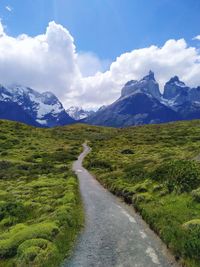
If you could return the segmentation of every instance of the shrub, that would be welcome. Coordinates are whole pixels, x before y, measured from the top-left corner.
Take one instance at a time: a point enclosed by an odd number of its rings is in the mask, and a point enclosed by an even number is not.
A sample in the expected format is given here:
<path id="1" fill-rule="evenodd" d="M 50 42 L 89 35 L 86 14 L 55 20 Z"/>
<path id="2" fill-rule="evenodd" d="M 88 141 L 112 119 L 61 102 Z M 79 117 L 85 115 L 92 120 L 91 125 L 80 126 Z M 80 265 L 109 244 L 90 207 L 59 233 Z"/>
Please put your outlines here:
<path id="1" fill-rule="evenodd" d="M 186 257 L 195 258 L 199 260 L 200 260 L 200 219 L 194 219 L 183 224 L 183 229 L 185 229 L 186 233 L 186 235 L 184 247 L 184 252 Z"/>
<path id="2" fill-rule="evenodd" d="M 141 202 L 147 203 L 148 202 L 152 200 L 153 199 L 151 194 L 150 194 L 147 192 L 143 193 L 140 193 L 135 195 L 133 198 L 134 203 L 139 204 Z"/>
<path id="3" fill-rule="evenodd" d="M 177 160 L 175 161 L 170 161 L 172 162 L 165 163 L 160 166 L 151 174 L 153 179 L 166 183 L 167 186 L 169 191 L 170 192 L 174 191 L 178 193 L 189 192 L 194 189 L 200 186 L 200 169 L 198 163 L 197 163 L 193 161 L 181 160 Z"/>
<path id="4" fill-rule="evenodd" d="M 194 219 L 192 220 L 191 220 L 183 224 L 183 228 L 187 230 L 192 231 L 195 229 L 198 229 L 200 234 L 200 219 Z"/>
<path id="5" fill-rule="evenodd" d="M 5 217 L 9 216 L 13 217 L 17 217 L 18 219 L 23 220 L 25 217 L 26 219 L 26 209 L 23 204 L 19 202 L 9 201 L 5 201 L 0 203 L 0 220 L 1 220 Z"/>
<path id="6" fill-rule="evenodd" d="M 18 222 L 18 219 L 15 217 L 10 216 L 8 217 L 7 217 L 2 220 L 1 219 L 0 226 L 6 227 L 9 227 L 13 225 L 17 222 Z"/>
<path id="7" fill-rule="evenodd" d="M 144 170 L 144 166 L 140 164 L 130 164 L 124 168 L 124 171 L 126 179 L 127 180 L 131 182 L 136 182 L 140 181 L 144 179 L 148 176 L 148 173 Z"/>
<path id="8" fill-rule="evenodd" d="M 51 240 L 58 234 L 59 230 L 55 223 L 51 222 L 47 223 L 40 223 L 28 226 L 23 224 L 18 224 L 10 229 L 10 231 L 5 233 L 1 235 L 0 246 L 0 258 L 10 257 L 11 256 L 15 255 L 18 247 L 21 244 L 25 241 L 29 239 L 38 238 L 43 238 L 49 240 Z"/>
<path id="9" fill-rule="evenodd" d="M 108 162 L 108 161 L 96 159 L 90 159 L 92 158 L 88 159 L 88 165 L 87 163 L 88 168 L 95 168 L 106 169 L 110 169 L 108 170 L 112 171 L 112 167 L 111 163 Z"/>
<path id="10" fill-rule="evenodd" d="M 197 189 L 192 191 L 191 194 L 194 200 L 198 202 L 200 202 L 200 188 Z"/>
<path id="11" fill-rule="evenodd" d="M 44 262 L 48 266 L 52 265 L 55 260 L 55 258 L 58 258 L 58 251 L 55 245 L 51 242 L 47 240 L 39 238 L 35 239 L 32 239 L 24 241 L 18 248 L 17 253 L 17 262 L 18 262 L 17 266 L 28 266 L 42 266 Z"/>
<path id="12" fill-rule="evenodd" d="M 149 180 L 145 180 L 143 183 L 139 183 L 134 186 L 134 191 L 137 192 L 142 192 L 140 193 L 144 192 L 148 192 L 148 191 L 150 184 Z"/>

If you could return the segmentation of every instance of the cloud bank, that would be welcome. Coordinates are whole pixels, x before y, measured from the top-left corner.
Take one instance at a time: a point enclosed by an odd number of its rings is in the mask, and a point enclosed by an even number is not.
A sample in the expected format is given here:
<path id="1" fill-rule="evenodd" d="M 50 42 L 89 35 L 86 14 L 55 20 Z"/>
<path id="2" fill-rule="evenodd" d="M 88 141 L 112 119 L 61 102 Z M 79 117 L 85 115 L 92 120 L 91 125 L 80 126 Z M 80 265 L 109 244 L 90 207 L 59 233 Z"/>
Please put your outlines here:
<path id="1" fill-rule="evenodd" d="M 121 88 L 128 80 L 135 79 L 139 79 L 143 76 L 151 69 L 155 72 L 156 77 L 162 88 L 165 82 L 174 75 L 177 75 L 190 86 L 195 86 L 200 85 L 200 54 L 197 48 L 188 46 L 184 39 L 176 40 L 168 40 L 162 47 L 152 46 L 146 48 L 138 49 L 122 54 L 108 67 L 108 61 L 101 60 L 94 54 L 90 52 L 78 53 L 76 50 L 74 39 L 66 28 L 54 22 L 50 22 L 45 33 L 34 37 L 23 34 L 15 38 L 7 35 L 1 22 L 0 25 L 0 83 L 4 85 L 13 84 L 19 84 L 32 87 L 40 91 L 51 91 L 57 95 L 66 106 L 76 105 L 80 105 L 86 108 L 95 108 L 104 104 L 109 104 L 119 96 Z"/>

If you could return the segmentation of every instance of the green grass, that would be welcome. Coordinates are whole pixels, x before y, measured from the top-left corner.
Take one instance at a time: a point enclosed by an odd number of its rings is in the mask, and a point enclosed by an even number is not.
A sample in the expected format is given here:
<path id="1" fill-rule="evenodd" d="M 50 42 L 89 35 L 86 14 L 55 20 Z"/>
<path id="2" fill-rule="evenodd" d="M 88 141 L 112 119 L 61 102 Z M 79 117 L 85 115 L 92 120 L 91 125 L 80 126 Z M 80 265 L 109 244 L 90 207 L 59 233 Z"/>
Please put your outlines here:
<path id="1" fill-rule="evenodd" d="M 96 175 L 97 179 L 113 193 L 122 198 L 136 209 L 155 232 L 159 235 L 176 257 L 187 267 L 199 267 L 200 255 L 200 121 L 179 122 L 160 125 L 151 125 L 119 129 L 79 125 L 49 129 L 38 129 L 13 122 L 1 121 L 0 126 L 0 266 L 58 266 L 65 256 L 69 256 L 77 235 L 83 224 L 83 211 L 80 198 L 78 182 L 71 170 L 71 165 L 81 151 L 81 145 L 86 139 L 92 148 L 84 163 L 87 168 Z"/>
<path id="2" fill-rule="evenodd" d="M 160 125 L 151 125 L 110 130 L 109 139 L 97 140 L 94 138 L 90 140 L 90 145 L 92 149 L 85 162 L 85 166 L 94 173 L 98 180 L 113 193 L 122 198 L 128 203 L 134 206 L 144 219 L 150 226 L 162 239 L 174 254 L 185 266 L 192 267 L 199 267 L 200 257 L 200 164 L 198 161 L 200 153 L 200 121 L 189 121 L 187 122 L 179 122 Z"/>
<path id="3" fill-rule="evenodd" d="M 71 171 L 71 164 L 77 157 L 81 150 L 82 138 L 73 138 L 73 130 L 63 128 L 61 132 L 59 129 L 37 129 L 13 122 L 1 121 L 0 124 L 0 225 L 0 266 L 59 266 L 59 263 L 70 253 L 77 235 L 83 224 L 83 212 L 77 179 Z"/>

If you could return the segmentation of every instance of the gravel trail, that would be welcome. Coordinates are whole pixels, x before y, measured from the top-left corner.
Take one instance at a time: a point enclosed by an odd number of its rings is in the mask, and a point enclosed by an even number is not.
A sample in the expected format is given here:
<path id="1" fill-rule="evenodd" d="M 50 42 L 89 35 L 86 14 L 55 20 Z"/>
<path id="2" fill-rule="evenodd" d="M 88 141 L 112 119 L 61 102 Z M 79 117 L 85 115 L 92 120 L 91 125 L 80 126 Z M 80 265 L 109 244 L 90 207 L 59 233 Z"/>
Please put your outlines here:
<path id="1" fill-rule="evenodd" d="M 78 240 L 73 254 L 69 260 L 64 262 L 63 267 L 148 267 L 163 267 L 178 266 L 159 238 L 151 231 L 147 225 L 134 210 L 133 208 L 125 204 L 101 186 L 87 170 L 82 167 L 82 162 L 85 156 L 90 152 L 90 148 L 84 143 L 84 151 L 73 165 L 73 169 L 79 178 L 81 194 L 83 199 L 85 209 L 86 223 L 85 227 Z"/>

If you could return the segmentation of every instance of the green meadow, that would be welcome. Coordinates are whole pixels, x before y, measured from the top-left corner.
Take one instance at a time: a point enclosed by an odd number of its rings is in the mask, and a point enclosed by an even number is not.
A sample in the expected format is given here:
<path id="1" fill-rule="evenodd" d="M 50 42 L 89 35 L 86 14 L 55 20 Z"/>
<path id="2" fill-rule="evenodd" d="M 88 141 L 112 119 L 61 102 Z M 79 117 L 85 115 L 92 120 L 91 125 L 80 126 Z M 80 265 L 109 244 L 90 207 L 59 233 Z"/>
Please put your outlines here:
<path id="1" fill-rule="evenodd" d="M 160 125 L 152 125 L 132 127 L 125 129 L 109 129 L 113 136 L 107 136 L 104 134 L 100 140 L 95 139 L 90 141 L 90 145 L 92 149 L 85 162 L 85 166 L 93 173 L 103 186 L 107 187 L 114 194 L 122 198 L 136 209 L 150 226 L 161 238 L 179 261 L 185 266 L 192 267 L 200 267 L 200 161 L 200 121 L 189 121 L 187 122 L 179 122 Z"/>
<path id="2" fill-rule="evenodd" d="M 70 255 L 77 236 L 84 224 L 84 214 L 80 196 L 78 182 L 71 170 L 72 163 L 82 151 L 82 144 L 86 139 L 92 150 L 85 160 L 84 164 L 96 177 L 102 185 L 136 209 L 155 232 L 159 235 L 183 266 L 192 267 L 199 267 L 200 257 L 200 121 L 179 122 L 160 125 L 149 125 L 119 129 L 81 125 L 77 125 L 47 129 L 39 129 L 14 122 L 0 121 L 0 266 L 24 267 L 22 266 L 59 266 L 63 259 Z"/>
<path id="3" fill-rule="evenodd" d="M 58 129 L 38 129 L 13 122 L 0 121 L 0 126 L 0 266 L 58 266 L 61 261 L 70 253 L 77 235 L 83 224 L 83 212 L 80 198 L 78 182 L 71 170 L 72 161 L 76 160 L 77 156 L 81 151 L 81 140 L 74 140 L 70 131 L 63 129 L 63 133 Z"/>

